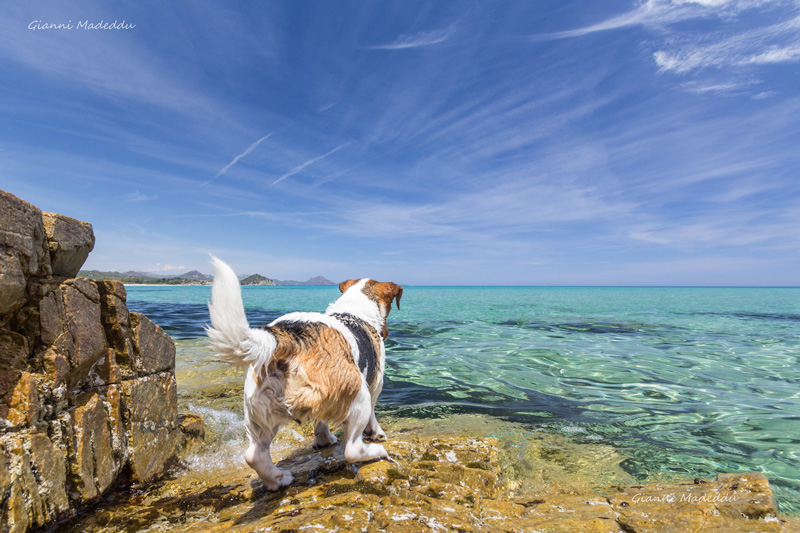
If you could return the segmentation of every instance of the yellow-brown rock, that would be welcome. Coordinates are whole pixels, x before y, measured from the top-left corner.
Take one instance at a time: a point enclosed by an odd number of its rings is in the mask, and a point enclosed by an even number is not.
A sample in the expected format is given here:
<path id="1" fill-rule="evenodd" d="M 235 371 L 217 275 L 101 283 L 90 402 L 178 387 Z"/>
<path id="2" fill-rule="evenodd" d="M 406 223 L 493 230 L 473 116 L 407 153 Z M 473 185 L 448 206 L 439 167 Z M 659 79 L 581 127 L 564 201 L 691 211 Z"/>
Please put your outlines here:
<path id="1" fill-rule="evenodd" d="M 135 359 L 135 368 L 139 375 L 148 375 L 163 371 L 169 371 L 174 370 L 175 349 L 174 343 L 168 334 L 144 315 L 137 313 L 130 313 L 130 322 L 133 335 Z"/>
<path id="2" fill-rule="evenodd" d="M 174 369 L 175 348 L 171 338 L 143 315 L 136 315 L 136 328 L 131 327 L 124 286 L 117 282 L 99 282 L 75 277 L 95 242 L 91 225 L 62 215 L 46 213 L 10 194 L 0 190 L 0 531 L 24 531 L 62 519 L 84 504 L 98 500 L 125 472 L 135 481 L 151 480 L 163 474 L 167 465 L 174 461 L 179 436 Z M 192 442 L 202 438 L 202 419 L 193 418 L 185 429 Z"/>
<path id="3" fill-rule="evenodd" d="M 150 487 L 149 491 L 132 498 L 129 493 L 119 493 L 93 515 L 63 525 L 64 532 L 99 530 L 114 532 L 153 528 L 236 533 L 256 531 L 424 531 L 533 532 L 644 533 L 658 531 L 724 531 L 733 533 L 751 531 L 792 531 L 799 523 L 782 518 L 771 503 L 769 485 L 755 473 L 701 483 L 630 486 L 614 489 L 611 494 L 558 491 L 518 498 L 509 496 L 509 480 L 500 475 L 488 477 L 473 472 L 474 468 L 461 464 L 460 456 L 485 466 L 482 471 L 493 473 L 500 471 L 498 441 L 492 438 L 411 436 L 390 435 L 386 448 L 393 460 L 354 465 L 345 463 L 341 445 L 321 451 L 312 449 L 310 440 L 297 446 L 297 433 L 289 430 L 279 434 L 274 451 L 279 467 L 291 469 L 296 481 L 281 492 L 266 491 L 257 476 L 241 460 L 228 467 L 201 471 L 187 470 Z M 736 501 L 705 504 L 684 502 L 684 507 L 675 507 L 674 501 L 648 502 L 644 496 L 659 497 L 670 493 L 687 500 L 722 493 L 736 494 Z M 728 505 L 751 514 L 746 516 L 722 509 Z M 448 489 L 432 493 L 431 486 Z"/>
<path id="4" fill-rule="evenodd" d="M 98 393 L 93 393 L 84 399 L 82 405 L 71 410 L 70 414 L 73 426 L 72 432 L 73 438 L 71 445 L 72 454 L 71 461 L 72 486 L 74 491 L 74 497 L 84 502 L 94 500 L 108 488 L 120 470 L 121 466 L 114 458 L 110 416 L 103 398 Z"/>
<path id="5" fill-rule="evenodd" d="M 178 443 L 179 431 L 177 421 L 177 388 L 173 374 L 164 372 L 160 374 L 123 382 L 121 386 L 123 395 L 124 415 L 128 429 L 128 448 L 131 452 L 130 468 L 132 480 L 137 482 L 148 481 L 163 472 L 166 465 L 174 456 Z"/>
<path id="6" fill-rule="evenodd" d="M 49 246 L 50 260 L 53 276 L 75 277 L 94 246 L 95 240 L 91 224 L 61 214 L 42 212 L 44 226 Z"/>

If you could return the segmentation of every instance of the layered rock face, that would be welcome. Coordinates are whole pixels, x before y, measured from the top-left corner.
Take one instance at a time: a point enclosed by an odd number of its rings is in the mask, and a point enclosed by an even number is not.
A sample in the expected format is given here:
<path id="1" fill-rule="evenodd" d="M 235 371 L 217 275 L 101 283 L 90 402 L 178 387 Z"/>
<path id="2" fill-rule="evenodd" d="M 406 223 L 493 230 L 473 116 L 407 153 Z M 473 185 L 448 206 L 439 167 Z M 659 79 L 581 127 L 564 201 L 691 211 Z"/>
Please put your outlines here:
<path id="1" fill-rule="evenodd" d="M 183 442 L 177 410 L 177 392 L 174 370 L 175 347 L 171 338 L 144 315 L 127 311 L 125 286 L 118 282 L 96 282 L 75 276 L 95 244 L 91 225 L 59 214 L 46 213 L 11 194 L 0 191 L 0 531 L 24 531 L 70 514 L 72 509 L 99 498 L 116 480 L 143 482 L 162 474 Z"/>

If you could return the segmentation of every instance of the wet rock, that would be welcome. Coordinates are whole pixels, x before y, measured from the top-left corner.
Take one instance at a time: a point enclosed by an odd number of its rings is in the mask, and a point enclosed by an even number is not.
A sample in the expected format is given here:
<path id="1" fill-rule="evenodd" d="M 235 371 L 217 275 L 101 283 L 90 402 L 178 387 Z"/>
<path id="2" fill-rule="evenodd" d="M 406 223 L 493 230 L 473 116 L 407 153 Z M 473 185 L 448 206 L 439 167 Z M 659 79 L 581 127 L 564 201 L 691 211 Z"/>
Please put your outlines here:
<path id="1" fill-rule="evenodd" d="M 205 426 L 203 417 L 196 414 L 179 414 L 178 417 L 179 430 L 177 446 L 180 454 L 184 455 L 187 451 L 192 449 L 202 442 L 205 437 Z"/>
<path id="2" fill-rule="evenodd" d="M 74 219 L 60 214 L 43 212 L 42 216 L 48 243 L 52 273 L 57 276 L 72 277 L 76 276 L 96 243 L 91 224 Z"/>
<path id="3" fill-rule="evenodd" d="M 657 484 L 629 487 L 610 497 L 609 501 L 618 515 L 617 521 L 627 530 L 642 532 L 695 531 L 750 531 L 755 532 L 786 531 L 767 480 L 762 474 L 747 473 L 743 474 L 721 474 L 718 479 L 697 483 L 675 484 Z"/>
<path id="4" fill-rule="evenodd" d="M 760 475 L 745 474 L 700 484 L 662 484 L 624 487 L 607 496 L 593 492 L 553 491 L 520 499 L 511 497 L 507 478 L 498 474 L 503 458 L 495 438 L 399 436 L 390 435 L 385 447 L 395 462 L 381 461 L 350 466 L 344 461 L 342 445 L 320 451 L 312 450 L 310 432 L 300 428 L 281 431 L 273 446 L 278 467 L 291 469 L 296 482 L 279 492 L 266 491 L 254 473 L 242 461 L 235 467 L 181 471 L 139 495 L 119 494 L 102 511 L 64 525 L 64 531 L 102 530 L 122 531 L 152 528 L 229 532 L 270 531 L 404 531 L 613 532 L 618 533 L 664 531 L 791 531 L 798 521 L 787 521 L 778 515 L 767 483 Z M 683 507 L 675 507 L 675 502 L 650 502 L 637 495 L 687 494 Z M 703 504 L 690 498 L 726 493 L 735 494 L 737 501 Z M 472 465 L 481 464 L 483 469 L 461 464 L 464 458 Z M 297 445 L 298 434 L 307 436 L 303 444 Z"/>

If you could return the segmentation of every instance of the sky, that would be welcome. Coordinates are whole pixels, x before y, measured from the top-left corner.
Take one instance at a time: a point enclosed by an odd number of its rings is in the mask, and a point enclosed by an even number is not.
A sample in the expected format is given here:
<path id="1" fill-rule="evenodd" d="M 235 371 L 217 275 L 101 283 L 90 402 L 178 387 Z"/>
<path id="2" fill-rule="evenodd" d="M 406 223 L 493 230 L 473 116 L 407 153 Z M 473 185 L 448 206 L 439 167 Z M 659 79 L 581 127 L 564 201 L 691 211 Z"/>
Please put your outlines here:
<path id="1" fill-rule="evenodd" d="M 211 274 L 209 252 L 231 264 L 237 273 L 300 280 L 321 274 L 334 281 L 362 277 L 413 285 L 800 285 L 800 0 L 653 0 L 453 2 L 193 1 L 63 2 L 3 2 L 0 12 L 0 187 L 42 208 L 92 223 L 97 243 L 83 268 L 177 274 L 194 269 Z"/>

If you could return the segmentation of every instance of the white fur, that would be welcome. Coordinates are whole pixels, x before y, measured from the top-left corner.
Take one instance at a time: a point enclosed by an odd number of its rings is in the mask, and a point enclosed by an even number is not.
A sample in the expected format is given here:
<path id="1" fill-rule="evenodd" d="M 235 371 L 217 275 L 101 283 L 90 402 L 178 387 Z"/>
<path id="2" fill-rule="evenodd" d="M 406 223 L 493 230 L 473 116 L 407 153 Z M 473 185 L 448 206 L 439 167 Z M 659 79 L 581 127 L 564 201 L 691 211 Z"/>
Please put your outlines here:
<path id="1" fill-rule="evenodd" d="M 223 359 L 237 365 L 248 367 L 244 391 L 244 409 L 246 430 L 250 443 L 244 459 L 258 474 L 268 489 L 275 490 L 290 484 L 294 479 L 289 471 L 277 468 L 271 459 L 270 444 L 280 426 L 294 419 L 285 400 L 284 377 L 276 374 L 267 375 L 266 370 L 277 347 L 277 341 L 270 331 L 250 328 L 244 311 L 239 280 L 228 265 L 212 256 L 215 274 L 209 310 L 212 326 L 205 328 L 213 347 Z M 373 386 L 369 387 L 363 374 L 361 390 L 349 408 L 346 419 L 342 424 L 345 434 L 345 457 L 350 462 L 364 461 L 389 457 L 382 445 L 364 443 L 362 435 L 365 430 L 375 438 L 384 439 L 385 435 L 374 415 L 375 402 L 382 389 L 385 364 L 385 349 L 381 338 L 377 375 Z M 381 332 L 387 312 L 366 296 L 363 291 L 367 279 L 362 279 L 349 288 L 338 300 L 328 306 L 326 313 L 291 313 L 278 318 L 270 326 L 285 322 L 321 323 L 340 332 L 348 342 L 354 359 L 353 363 L 358 367 L 360 355 L 355 337 L 342 322 L 330 315 L 334 313 L 349 313 L 367 322 Z M 331 434 L 326 421 L 316 421 L 314 445 L 319 447 L 335 444 L 339 441 Z M 259 387 L 257 376 L 266 376 Z"/>
<path id="2" fill-rule="evenodd" d="M 208 304 L 210 317 L 213 327 L 206 327 L 205 331 L 211 340 L 213 348 L 223 359 L 238 366 L 252 366 L 259 372 L 268 365 L 277 346 L 276 340 L 272 334 L 267 331 L 250 328 L 246 317 L 241 295 L 240 283 L 234 272 L 227 264 L 212 255 L 215 272 L 212 294 L 212 302 Z"/>
<path id="3" fill-rule="evenodd" d="M 385 316 L 382 311 L 375 302 L 369 299 L 363 292 L 365 286 L 369 279 L 365 278 L 354 284 L 338 299 L 329 305 L 325 314 L 330 315 L 336 313 L 349 313 L 367 322 L 371 325 L 380 333 L 384 323 Z"/>

